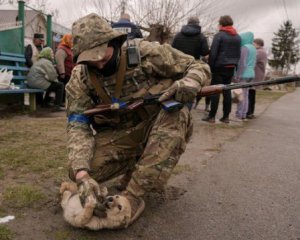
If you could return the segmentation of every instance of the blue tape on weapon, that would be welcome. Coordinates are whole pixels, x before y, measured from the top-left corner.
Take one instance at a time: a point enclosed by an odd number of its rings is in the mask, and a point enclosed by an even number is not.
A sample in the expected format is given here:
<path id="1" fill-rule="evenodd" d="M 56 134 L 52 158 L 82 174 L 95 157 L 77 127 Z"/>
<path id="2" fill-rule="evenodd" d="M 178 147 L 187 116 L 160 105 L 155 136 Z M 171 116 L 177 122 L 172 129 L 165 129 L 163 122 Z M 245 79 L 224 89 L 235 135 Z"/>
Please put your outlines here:
<path id="1" fill-rule="evenodd" d="M 112 97 L 112 102 L 113 104 L 117 103 L 119 105 L 119 109 L 123 109 L 127 107 L 127 103 L 122 101 L 121 100 L 114 97 Z"/>
<path id="2" fill-rule="evenodd" d="M 82 114 L 73 114 L 68 117 L 68 121 L 69 123 L 72 122 L 77 122 L 81 123 L 90 124 L 90 118 Z"/>

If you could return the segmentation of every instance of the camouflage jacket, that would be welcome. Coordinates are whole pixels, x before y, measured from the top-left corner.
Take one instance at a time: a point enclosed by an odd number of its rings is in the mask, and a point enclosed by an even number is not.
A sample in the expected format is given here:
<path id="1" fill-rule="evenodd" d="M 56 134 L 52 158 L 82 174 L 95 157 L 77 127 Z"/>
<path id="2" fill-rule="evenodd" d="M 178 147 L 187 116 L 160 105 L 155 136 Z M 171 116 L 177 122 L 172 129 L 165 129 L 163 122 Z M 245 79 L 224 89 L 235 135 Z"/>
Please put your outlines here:
<path id="1" fill-rule="evenodd" d="M 167 78 L 175 80 L 186 76 L 200 83 L 201 87 L 210 83 L 210 70 L 208 65 L 201 61 L 197 61 L 192 57 L 181 52 L 173 48 L 168 44 L 160 45 L 157 43 L 152 43 L 145 41 L 139 41 L 138 46 L 140 51 L 141 61 L 140 65 L 134 69 L 129 71 L 130 78 L 134 78 L 134 81 L 124 81 L 124 85 L 122 89 L 129 90 L 122 92 L 121 99 L 127 95 L 138 91 L 139 87 L 133 85 L 141 85 L 146 89 L 157 83 L 159 80 Z M 78 121 L 70 121 L 67 126 L 68 138 L 68 153 L 69 163 L 74 172 L 80 169 L 90 169 L 90 163 L 93 157 L 95 142 L 92 129 L 89 124 Z M 97 94 L 92 84 L 85 66 L 80 64 L 73 69 L 71 78 L 66 87 L 67 99 L 67 113 L 68 117 L 74 114 L 82 115 L 84 111 L 95 106 L 94 100 Z M 111 77 L 102 79 L 109 92 L 113 94 L 115 83 L 115 79 Z M 128 78 L 127 72 L 125 78 Z"/>

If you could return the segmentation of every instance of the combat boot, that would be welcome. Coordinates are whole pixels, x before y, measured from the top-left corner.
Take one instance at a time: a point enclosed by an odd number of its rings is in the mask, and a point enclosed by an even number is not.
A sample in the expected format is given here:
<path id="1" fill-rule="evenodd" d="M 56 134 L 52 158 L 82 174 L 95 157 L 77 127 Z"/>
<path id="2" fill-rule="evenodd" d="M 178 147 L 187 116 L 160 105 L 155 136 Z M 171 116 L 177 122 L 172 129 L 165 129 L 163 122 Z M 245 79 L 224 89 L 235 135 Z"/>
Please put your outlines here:
<path id="1" fill-rule="evenodd" d="M 134 222 L 138 219 L 144 210 L 145 208 L 145 204 L 144 200 L 140 197 L 138 197 L 134 195 L 128 191 L 124 191 L 119 195 L 126 197 L 130 204 L 131 208 L 131 217 L 127 226 L 131 225 Z"/>
<path id="2" fill-rule="evenodd" d="M 117 186 L 116 187 L 119 191 L 123 191 L 126 190 L 128 184 L 131 179 L 132 175 L 135 170 L 135 168 L 128 170 L 122 177 L 119 182 Z"/>

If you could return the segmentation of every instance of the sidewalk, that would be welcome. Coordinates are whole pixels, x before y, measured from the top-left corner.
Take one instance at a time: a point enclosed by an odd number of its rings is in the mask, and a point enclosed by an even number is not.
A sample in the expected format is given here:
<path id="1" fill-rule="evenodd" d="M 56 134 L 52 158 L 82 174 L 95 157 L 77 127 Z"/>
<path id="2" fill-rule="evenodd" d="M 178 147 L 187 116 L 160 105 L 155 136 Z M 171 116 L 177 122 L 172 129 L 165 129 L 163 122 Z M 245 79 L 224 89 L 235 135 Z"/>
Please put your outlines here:
<path id="1" fill-rule="evenodd" d="M 169 201 L 164 204 L 149 206 L 152 212 L 146 212 L 142 218 L 125 233 L 140 232 L 146 227 L 140 239 L 205 240 L 300 240 L 300 147 L 299 143 L 300 129 L 300 88 L 294 92 L 287 94 L 274 103 L 256 119 L 248 122 L 247 130 L 233 141 L 228 141 L 222 146 L 222 150 L 208 161 L 205 167 L 199 169 L 193 168 L 187 180 L 180 177 L 176 178 L 175 186 L 185 186 L 187 192 L 176 201 Z M 183 157 L 183 162 L 188 162 L 192 157 L 200 159 L 198 165 L 202 164 L 200 151 L 196 156 L 192 153 L 202 140 L 199 135 L 199 140 L 191 143 L 187 153 Z"/>
<path id="2" fill-rule="evenodd" d="M 295 92 L 287 94 L 274 103 L 258 118 L 250 122 L 246 131 L 234 142 L 228 142 L 224 144 L 220 153 L 208 162 L 207 167 L 193 179 L 187 194 L 181 200 L 181 209 L 177 215 L 174 239 L 201 239 L 208 240 L 212 239 L 233 240 L 239 239 L 268 240 L 300 240 L 300 146 L 299 142 L 300 136 L 300 89 L 298 88 Z"/>

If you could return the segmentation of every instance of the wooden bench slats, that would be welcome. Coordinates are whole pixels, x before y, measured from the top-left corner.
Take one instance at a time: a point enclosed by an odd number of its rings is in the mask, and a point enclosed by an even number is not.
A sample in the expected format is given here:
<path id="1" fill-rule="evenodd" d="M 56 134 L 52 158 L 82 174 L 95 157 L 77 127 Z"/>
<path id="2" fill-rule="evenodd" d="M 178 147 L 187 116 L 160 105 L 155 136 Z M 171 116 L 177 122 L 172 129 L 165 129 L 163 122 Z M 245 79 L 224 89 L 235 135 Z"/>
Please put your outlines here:
<path id="1" fill-rule="evenodd" d="M 45 91 L 42 89 L 1 89 L 1 93 L 0 94 L 6 94 L 21 93 L 42 93 Z"/>
<path id="2" fill-rule="evenodd" d="M 0 60 L 10 61 L 15 62 L 20 62 L 25 63 L 26 62 L 25 58 L 20 58 L 5 56 L 1 56 L 0 54 Z"/>
<path id="3" fill-rule="evenodd" d="M 5 56 L 16 57 L 20 58 L 24 58 L 24 55 L 15 53 L 4 52 L 0 52 L 0 55 Z"/>
<path id="4" fill-rule="evenodd" d="M 15 76 L 14 74 L 13 79 L 14 80 L 24 80 L 22 81 L 26 80 L 26 76 Z"/>
<path id="5" fill-rule="evenodd" d="M 26 67 L 18 66 L 12 66 L 4 65 L 0 65 L 0 69 L 5 68 L 8 70 L 23 71 L 28 71 L 30 70 Z"/>
<path id="6" fill-rule="evenodd" d="M 5 68 L 8 70 L 10 70 L 14 71 L 12 82 L 14 82 L 16 88 L 14 89 L 0 89 L 0 95 L 3 94 L 22 94 L 29 93 L 30 111 L 35 111 L 36 109 L 36 93 L 42 93 L 46 91 L 42 89 L 36 89 L 26 88 L 25 82 L 26 78 L 25 73 L 29 70 L 24 64 L 26 61 L 23 55 L 19 54 L 3 52 L 0 52 L 0 63 L 1 61 L 0 69 Z M 21 88 L 21 86 L 25 86 L 25 88 Z M 6 61 L 8 65 L 4 65 L 2 64 L 6 64 Z"/>

